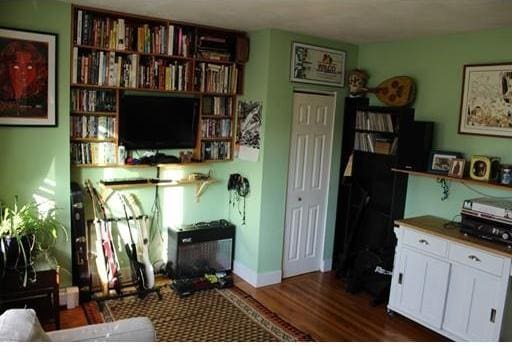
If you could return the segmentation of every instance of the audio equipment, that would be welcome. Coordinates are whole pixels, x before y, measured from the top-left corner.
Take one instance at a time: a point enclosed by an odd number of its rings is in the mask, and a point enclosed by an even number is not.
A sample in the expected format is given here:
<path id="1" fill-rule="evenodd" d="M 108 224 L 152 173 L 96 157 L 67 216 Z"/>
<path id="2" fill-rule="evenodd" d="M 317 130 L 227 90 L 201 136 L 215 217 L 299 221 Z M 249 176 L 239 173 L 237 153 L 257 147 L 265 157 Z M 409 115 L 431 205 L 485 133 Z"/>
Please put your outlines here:
<path id="1" fill-rule="evenodd" d="M 83 192 L 79 184 L 71 181 L 71 233 L 72 255 L 72 283 L 79 288 L 79 298 L 81 302 L 90 300 L 90 287 L 91 275 L 89 265 L 89 240 L 87 236 L 85 219 L 84 214 L 84 201 Z"/>
<path id="2" fill-rule="evenodd" d="M 191 278 L 219 272 L 225 272 L 230 273 L 233 267 L 235 240 L 235 226 L 224 219 L 210 222 L 202 222 L 190 225 L 184 225 L 177 228 L 168 228 L 168 265 L 167 265 L 169 277 L 173 279 Z"/>
<path id="3" fill-rule="evenodd" d="M 465 233 L 489 240 L 504 243 L 512 247 L 512 201 L 487 198 L 478 198 L 464 201 L 461 212 L 462 218 L 461 226 L 461 231 Z"/>
<path id="4" fill-rule="evenodd" d="M 403 131 L 400 136 L 403 143 L 409 143 L 406 145 L 398 145 L 398 161 L 397 166 L 399 168 L 418 171 L 424 171 L 427 169 L 429 158 L 429 154 L 432 148 L 432 144 L 434 124 L 433 122 L 421 121 L 414 121 L 411 125 L 409 131 Z"/>
<path id="5" fill-rule="evenodd" d="M 495 221 L 488 220 L 462 212 L 462 221 L 461 232 L 465 233 L 485 239 L 493 241 L 507 244 L 508 246 L 512 246 L 512 226 Z"/>
<path id="6" fill-rule="evenodd" d="M 236 41 L 236 46 L 235 61 L 239 63 L 246 63 L 249 59 L 249 40 L 247 37 L 243 36 L 237 36 Z"/>

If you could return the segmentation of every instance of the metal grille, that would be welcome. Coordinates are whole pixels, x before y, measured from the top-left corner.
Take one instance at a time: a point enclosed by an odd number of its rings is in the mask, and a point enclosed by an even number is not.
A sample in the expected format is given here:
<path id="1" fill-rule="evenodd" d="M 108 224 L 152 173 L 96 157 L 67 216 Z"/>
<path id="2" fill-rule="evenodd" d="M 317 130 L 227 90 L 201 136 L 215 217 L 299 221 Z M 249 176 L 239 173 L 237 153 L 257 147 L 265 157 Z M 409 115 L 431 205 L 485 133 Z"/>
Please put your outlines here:
<path id="1" fill-rule="evenodd" d="M 177 270 L 177 275 L 187 277 L 200 276 L 206 273 L 210 273 L 231 270 L 232 246 L 233 239 L 224 239 L 220 240 L 208 241 L 179 247 L 179 252 Z"/>

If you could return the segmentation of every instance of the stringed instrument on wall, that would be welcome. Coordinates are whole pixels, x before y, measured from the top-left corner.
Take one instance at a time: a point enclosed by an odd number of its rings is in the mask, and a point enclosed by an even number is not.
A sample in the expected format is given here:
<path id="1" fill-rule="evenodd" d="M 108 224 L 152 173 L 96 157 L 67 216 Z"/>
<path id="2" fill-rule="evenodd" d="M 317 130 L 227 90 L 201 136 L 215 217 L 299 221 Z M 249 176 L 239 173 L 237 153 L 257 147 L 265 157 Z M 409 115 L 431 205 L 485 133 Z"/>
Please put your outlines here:
<path id="1" fill-rule="evenodd" d="M 384 81 L 374 88 L 364 88 L 363 91 L 374 93 L 381 102 L 389 106 L 403 107 L 409 105 L 414 101 L 416 94 L 416 86 L 414 81 L 411 77 L 405 76 L 395 76 Z"/>

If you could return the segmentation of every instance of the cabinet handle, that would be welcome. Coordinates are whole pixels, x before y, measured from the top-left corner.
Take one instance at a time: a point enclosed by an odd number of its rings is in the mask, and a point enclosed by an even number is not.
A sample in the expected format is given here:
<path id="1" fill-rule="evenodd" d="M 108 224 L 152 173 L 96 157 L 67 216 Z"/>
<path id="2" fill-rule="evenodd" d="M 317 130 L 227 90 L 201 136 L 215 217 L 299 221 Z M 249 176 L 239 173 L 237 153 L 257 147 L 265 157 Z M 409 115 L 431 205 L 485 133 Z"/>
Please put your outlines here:
<path id="1" fill-rule="evenodd" d="M 402 284 L 403 274 L 401 273 L 399 273 L 398 280 L 398 284 L 402 285 L 400 284 Z"/>
<path id="2" fill-rule="evenodd" d="M 468 258 L 473 261 L 477 262 L 481 262 L 481 261 L 478 257 L 473 255 L 469 255 Z"/>
<path id="3" fill-rule="evenodd" d="M 419 242 L 420 243 L 424 245 L 429 245 L 429 242 L 428 241 L 424 239 L 420 239 Z"/>
<path id="4" fill-rule="evenodd" d="M 496 311 L 496 309 L 492 308 L 491 311 L 490 317 L 490 321 L 491 323 L 495 323 Z"/>

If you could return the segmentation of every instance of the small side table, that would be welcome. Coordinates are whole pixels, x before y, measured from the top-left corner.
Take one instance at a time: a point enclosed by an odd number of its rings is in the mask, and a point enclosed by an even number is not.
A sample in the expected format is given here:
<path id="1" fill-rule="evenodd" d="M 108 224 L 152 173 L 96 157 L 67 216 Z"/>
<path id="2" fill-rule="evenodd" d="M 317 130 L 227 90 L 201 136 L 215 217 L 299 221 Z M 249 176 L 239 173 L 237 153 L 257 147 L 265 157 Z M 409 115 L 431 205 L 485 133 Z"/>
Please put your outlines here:
<path id="1" fill-rule="evenodd" d="M 52 316 L 53 314 L 56 329 L 60 329 L 59 298 L 59 267 L 52 268 L 45 264 L 35 266 L 36 274 L 36 281 L 33 283 L 28 283 L 26 287 L 22 287 L 22 284 L 19 279 L 19 273 L 15 272 L 7 272 L 5 278 L 0 283 L 0 310 L 3 312 L 7 303 L 10 307 L 15 306 L 23 309 L 30 301 L 47 298 L 48 299 Z M 43 311 L 35 311 L 41 313 Z"/>

